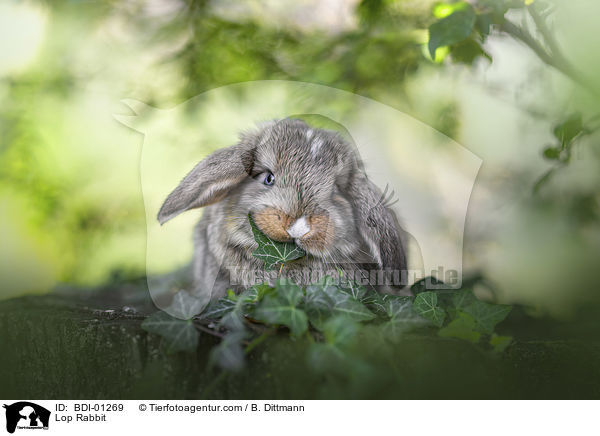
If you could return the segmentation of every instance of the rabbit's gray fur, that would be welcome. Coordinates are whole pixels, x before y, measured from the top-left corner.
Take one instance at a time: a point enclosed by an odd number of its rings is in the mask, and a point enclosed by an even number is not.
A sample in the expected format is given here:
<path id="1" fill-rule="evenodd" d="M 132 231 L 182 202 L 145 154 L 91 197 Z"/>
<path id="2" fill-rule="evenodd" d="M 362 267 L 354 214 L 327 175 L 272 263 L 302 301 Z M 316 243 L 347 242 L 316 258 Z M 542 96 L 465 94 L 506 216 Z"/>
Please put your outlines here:
<path id="1" fill-rule="evenodd" d="M 238 287 L 230 284 L 232 268 L 260 273 L 264 269 L 262 261 L 252 256 L 251 252 L 257 248 L 248 219 L 248 213 L 258 213 L 266 207 L 282 210 L 291 217 L 320 214 L 326 216 L 332 239 L 328 245 L 320 249 L 303 246 L 300 240 L 295 241 L 307 251 L 307 256 L 284 267 L 289 274 L 307 267 L 317 271 L 331 270 L 333 264 L 345 270 L 350 265 L 374 265 L 380 269 L 406 270 L 406 260 L 401 229 L 393 212 L 381 202 L 381 191 L 367 178 L 356 150 L 335 132 L 312 128 L 301 120 L 284 119 L 265 123 L 258 130 L 243 134 L 237 144 L 215 152 L 196 165 L 168 197 L 159 212 L 158 219 L 162 224 L 188 209 L 205 207 L 203 215 L 195 228 L 193 265 L 195 293 L 205 297 L 212 294 L 213 299 L 223 296 L 228 288 L 241 289 L 255 283 L 238 283 Z M 275 176 L 274 186 L 266 186 L 255 177 L 268 168 Z M 296 276 L 296 280 L 303 282 L 302 277 Z"/>

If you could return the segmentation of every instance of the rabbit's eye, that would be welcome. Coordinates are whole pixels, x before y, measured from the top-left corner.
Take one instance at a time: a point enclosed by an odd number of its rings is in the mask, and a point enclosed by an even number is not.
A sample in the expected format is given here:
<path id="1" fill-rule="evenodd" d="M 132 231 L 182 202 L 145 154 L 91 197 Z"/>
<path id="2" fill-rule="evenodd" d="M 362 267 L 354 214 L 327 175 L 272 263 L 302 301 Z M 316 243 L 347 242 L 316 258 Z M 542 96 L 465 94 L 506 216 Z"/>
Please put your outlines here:
<path id="1" fill-rule="evenodd" d="M 265 172 L 263 176 L 263 184 L 268 186 L 272 186 L 274 183 L 275 179 L 274 175 L 270 172 Z"/>

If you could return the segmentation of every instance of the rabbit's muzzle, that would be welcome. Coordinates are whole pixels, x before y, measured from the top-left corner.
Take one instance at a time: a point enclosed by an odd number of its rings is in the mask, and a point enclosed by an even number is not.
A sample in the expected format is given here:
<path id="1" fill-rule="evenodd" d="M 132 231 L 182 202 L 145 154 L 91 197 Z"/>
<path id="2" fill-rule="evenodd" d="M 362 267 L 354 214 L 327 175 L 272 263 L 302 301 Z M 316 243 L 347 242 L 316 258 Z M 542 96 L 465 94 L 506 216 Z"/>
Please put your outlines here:
<path id="1" fill-rule="evenodd" d="M 293 217 L 282 211 L 271 207 L 269 207 L 257 212 L 253 213 L 253 220 L 261 231 L 271 239 L 282 242 L 290 242 L 295 241 L 297 245 L 313 254 L 318 254 L 317 252 L 326 248 L 333 241 L 334 233 L 333 224 L 328 215 L 324 214 L 305 215 L 297 217 Z"/>

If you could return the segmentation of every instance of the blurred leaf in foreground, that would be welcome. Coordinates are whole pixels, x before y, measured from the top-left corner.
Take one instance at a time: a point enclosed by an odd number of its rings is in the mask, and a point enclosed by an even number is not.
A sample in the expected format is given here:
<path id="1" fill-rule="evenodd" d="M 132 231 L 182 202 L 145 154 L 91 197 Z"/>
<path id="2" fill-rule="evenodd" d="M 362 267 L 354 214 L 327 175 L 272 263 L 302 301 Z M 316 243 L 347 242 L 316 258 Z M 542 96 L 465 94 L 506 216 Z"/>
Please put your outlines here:
<path id="1" fill-rule="evenodd" d="M 288 327 L 293 335 L 299 336 L 307 330 L 308 326 L 308 320 L 305 312 L 298 307 L 303 298 L 303 292 L 301 288 L 293 283 L 279 280 L 276 287 L 277 292 L 272 294 L 268 294 L 264 299 L 256 308 L 253 313 L 254 318 L 267 323 L 284 325 Z"/>
<path id="2" fill-rule="evenodd" d="M 512 342 L 512 337 L 510 336 L 500 336 L 495 334 L 494 333 L 490 339 L 490 344 L 493 348 L 493 352 L 499 353 L 503 352 Z"/>
<path id="3" fill-rule="evenodd" d="M 173 353 L 179 351 L 194 351 L 197 347 L 199 336 L 199 332 L 195 327 L 191 319 L 184 320 L 172 317 L 164 311 L 160 311 L 145 319 L 141 325 L 143 329 L 151 333 L 160 335 L 163 339 L 168 353 Z"/>
<path id="4" fill-rule="evenodd" d="M 447 325 L 439 330 L 438 335 L 442 337 L 452 337 L 465 340 L 470 342 L 477 343 L 481 337 L 481 333 L 477 329 L 476 323 L 472 316 L 463 312 L 459 312 L 458 316 Z"/>
<path id="5" fill-rule="evenodd" d="M 556 126 L 553 131 L 554 136 L 558 139 L 564 148 L 578 135 L 583 132 L 583 123 L 581 114 L 572 114 L 571 116 Z"/>
<path id="6" fill-rule="evenodd" d="M 170 306 L 169 307 L 169 312 L 173 314 L 177 317 L 186 320 L 193 318 L 197 314 L 201 313 L 208 303 L 207 299 L 201 299 L 193 296 L 188 292 L 184 290 L 181 290 L 176 293 Z"/>
<path id="7" fill-rule="evenodd" d="M 226 335 L 220 343 L 211 350 L 210 357 L 210 363 L 219 365 L 222 368 L 231 371 L 239 371 L 245 367 L 245 356 L 243 342 L 247 335 L 246 332 L 240 331 L 233 331 Z"/>
<path id="8" fill-rule="evenodd" d="M 470 36 L 473 30 L 476 18 L 475 12 L 472 6 L 466 2 L 462 2 L 450 5 L 454 9 L 453 13 L 432 24 L 429 28 L 429 39 L 428 48 L 432 59 L 436 59 L 436 51 L 439 47 L 452 45 L 461 42 Z"/>

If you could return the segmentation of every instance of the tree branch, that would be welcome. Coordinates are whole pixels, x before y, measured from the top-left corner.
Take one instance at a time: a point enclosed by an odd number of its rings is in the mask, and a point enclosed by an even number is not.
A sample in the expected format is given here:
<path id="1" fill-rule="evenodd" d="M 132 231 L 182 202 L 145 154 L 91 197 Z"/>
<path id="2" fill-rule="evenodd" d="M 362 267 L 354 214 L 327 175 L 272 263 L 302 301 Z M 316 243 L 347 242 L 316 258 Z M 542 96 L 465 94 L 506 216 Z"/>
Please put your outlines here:
<path id="1" fill-rule="evenodd" d="M 551 33 L 541 18 L 534 9 L 529 9 L 536 26 L 540 32 L 551 51 L 549 52 L 528 32 L 507 19 L 500 25 L 500 29 L 525 44 L 534 51 L 537 56 L 545 63 L 561 72 L 575 82 L 597 95 L 600 95 L 598 88 L 571 65 L 561 53 L 558 46 Z"/>
<path id="2" fill-rule="evenodd" d="M 554 66 L 552 57 L 546 51 L 542 45 L 526 31 L 509 20 L 505 19 L 500 26 L 500 30 L 501 30 L 518 40 L 524 43 L 535 52 L 538 57 L 545 63 L 551 66 Z"/>

